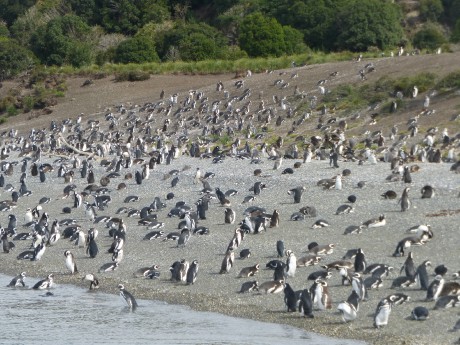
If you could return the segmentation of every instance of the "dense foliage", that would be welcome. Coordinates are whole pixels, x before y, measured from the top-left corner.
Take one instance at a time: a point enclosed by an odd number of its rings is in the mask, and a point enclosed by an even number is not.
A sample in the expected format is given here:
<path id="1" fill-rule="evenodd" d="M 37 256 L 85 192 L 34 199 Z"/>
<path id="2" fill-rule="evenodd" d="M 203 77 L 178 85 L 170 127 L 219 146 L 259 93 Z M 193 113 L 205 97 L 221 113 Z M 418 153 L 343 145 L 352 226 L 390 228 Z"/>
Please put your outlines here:
<path id="1" fill-rule="evenodd" d="M 41 64 L 58 66 L 67 65 L 77 67 L 109 63 L 187 61 L 200 61 L 212 59 L 230 60 L 245 57 L 277 57 L 314 51 L 334 52 L 343 51 L 358 52 L 395 49 L 399 44 L 432 50 L 448 41 L 460 42 L 460 0 L 422 0 L 410 3 L 379 0 L 132 0 L 0 0 L 0 36 L 8 40 L 8 46 L 17 45 L 28 54 L 16 55 L 16 70 L 31 65 L 29 60 L 32 52 Z M 7 66 L 0 66 L 0 70 L 12 70 Z M 7 64 L 4 58 L 0 63 Z M 413 12 L 420 14 L 414 17 Z"/>

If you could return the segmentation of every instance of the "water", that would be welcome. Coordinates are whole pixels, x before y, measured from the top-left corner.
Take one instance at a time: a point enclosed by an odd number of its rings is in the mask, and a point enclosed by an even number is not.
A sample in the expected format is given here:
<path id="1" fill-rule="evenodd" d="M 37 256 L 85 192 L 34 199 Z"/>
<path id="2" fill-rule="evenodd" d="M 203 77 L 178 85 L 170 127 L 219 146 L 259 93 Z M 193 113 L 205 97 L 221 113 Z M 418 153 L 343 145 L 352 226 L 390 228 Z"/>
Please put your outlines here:
<path id="1" fill-rule="evenodd" d="M 231 317 L 209 312 L 196 312 L 186 307 L 166 304 L 161 302 L 146 300 L 138 300 L 139 307 L 134 314 L 128 310 L 120 296 L 94 292 L 69 285 L 56 285 L 51 291 L 54 295 L 46 297 L 46 291 L 5 287 L 12 278 L 0 274 L 0 293 L 3 297 L 0 318 L 4 336 L 0 337 L 0 344 L 14 345 L 19 344 L 96 344 L 159 344 L 166 345 L 170 344 L 257 345 L 277 344 L 304 345 L 357 345 L 362 343 L 356 341 L 340 340 L 317 336 L 292 327 Z M 27 283 L 31 286 L 38 280 L 30 278 Z"/>

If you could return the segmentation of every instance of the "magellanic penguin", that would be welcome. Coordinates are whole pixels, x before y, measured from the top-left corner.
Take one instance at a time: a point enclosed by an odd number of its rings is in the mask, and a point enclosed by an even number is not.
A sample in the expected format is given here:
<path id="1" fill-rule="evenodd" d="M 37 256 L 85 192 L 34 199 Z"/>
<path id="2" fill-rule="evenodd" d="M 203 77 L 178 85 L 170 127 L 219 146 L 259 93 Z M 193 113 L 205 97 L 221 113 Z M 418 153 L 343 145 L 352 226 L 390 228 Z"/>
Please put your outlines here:
<path id="1" fill-rule="evenodd" d="M 294 254 L 291 250 L 287 250 L 286 253 L 287 258 L 286 263 L 286 269 L 285 267 L 287 277 L 294 277 L 295 275 L 297 264 L 296 256 Z"/>
<path id="2" fill-rule="evenodd" d="M 279 226 L 280 219 L 280 215 L 278 211 L 275 209 L 270 219 L 270 228 L 277 227 Z"/>
<path id="3" fill-rule="evenodd" d="M 90 284 L 89 289 L 91 290 L 100 288 L 99 287 L 99 283 L 98 279 L 94 275 L 90 273 L 91 274 L 86 274 L 82 279 L 82 280 L 86 280 L 90 282 Z"/>
<path id="4" fill-rule="evenodd" d="M 316 308 L 320 310 L 331 309 L 332 307 L 332 301 L 330 296 L 327 282 L 319 278 L 314 283 L 310 288 L 310 292 L 313 304 Z"/>
<path id="5" fill-rule="evenodd" d="M 434 309 L 439 309 L 443 308 L 444 309 L 449 308 L 456 307 L 460 306 L 460 296 L 456 295 L 450 295 L 446 296 L 443 296 L 438 299 L 437 299 L 435 304 Z"/>
<path id="6" fill-rule="evenodd" d="M 186 278 L 186 282 L 189 286 L 189 284 L 194 284 L 197 278 L 198 270 L 199 265 L 197 260 L 193 260 L 187 272 Z"/>
<path id="7" fill-rule="evenodd" d="M 422 197 L 421 195 L 421 197 L 422 199 L 427 198 L 433 198 L 435 194 L 435 191 L 433 187 L 429 185 L 425 185 L 421 190 Z"/>
<path id="8" fill-rule="evenodd" d="M 356 319 L 358 310 L 359 310 L 359 301 L 360 299 L 357 293 L 353 290 L 350 296 L 348 297 L 347 301 L 340 302 L 337 308 L 340 313 L 341 313 L 342 319 L 345 323 Z"/>
<path id="9" fill-rule="evenodd" d="M 243 277 L 249 277 L 253 276 L 258 273 L 260 266 L 260 264 L 255 264 L 257 265 L 242 268 L 239 274 L 238 273 L 238 278 Z"/>
<path id="10" fill-rule="evenodd" d="M 233 265 L 234 261 L 234 252 L 230 250 L 229 249 L 226 253 L 221 265 L 220 274 L 229 273 L 230 270 Z"/>
<path id="11" fill-rule="evenodd" d="M 26 273 L 25 272 L 21 272 L 20 274 L 13 278 L 7 286 L 8 287 L 25 287 L 25 282 L 24 282 L 26 275 Z"/>
<path id="12" fill-rule="evenodd" d="M 39 281 L 33 287 L 33 289 L 38 290 L 48 289 L 52 287 L 54 275 L 53 274 L 49 274 L 47 278 Z"/>
<path id="13" fill-rule="evenodd" d="M 280 280 L 276 281 L 269 281 L 262 283 L 259 287 L 259 291 L 262 291 L 266 293 L 266 294 L 271 293 L 279 293 L 284 290 L 284 280 Z"/>
<path id="14" fill-rule="evenodd" d="M 235 211 L 230 208 L 226 208 L 224 214 L 224 223 L 228 224 L 232 224 L 234 223 L 236 218 L 236 214 Z"/>
<path id="15" fill-rule="evenodd" d="M 414 278 L 416 274 L 416 271 L 413 259 L 413 253 L 411 252 L 409 252 L 407 257 L 403 265 L 400 270 L 400 275 L 403 271 L 404 269 L 405 273 L 405 276 L 410 278 Z"/>
<path id="16" fill-rule="evenodd" d="M 428 309 L 422 306 L 417 306 L 412 310 L 411 315 L 412 319 L 418 321 L 424 321 L 428 319 L 429 317 L 429 313 Z"/>
<path id="17" fill-rule="evenodd" d="M 284 257 L 285 251 L 284 242 L 282 240 L 278 240 L 276 244 L 277 256 L 279 258 Z"/>
<path id="18" fill-rule="evenodd" d="M 427 266 L 431 266 L 431 262 L 428 260 L 426 260 L 416 268 L 416 276 L 418 281 L 420 285 L 420 289 L 426 291 L 428 290 L 429 284 L 429 278 L 427 270 Z"/>
<path id="19" fill-rule="evenodd" d="M 388 324 L 388 322 L 392 307 L 392 305 L 391 301 L 387 298 L 384 298 L 378 303 L 376 311 L 374 315 L 374 326 L 375 328 L 379 328 Z"/>
<path id="20" fill-rule="evenodd" d="M 70 272 L 72 274 L 78 273 L 77 267 L 74 256 L 69 250 L 66 250 L 64 253 L 65 258 L 65 263 L 67 268 Z"/>
<path id="21" fill-rule="evenodd" d="M 303 186 L 299 187 L 297 187 L 292 189 L 287 192 L 289 194 L 287 195 L 292 195 L 294 200 L 294 203 L 300 203 L 301 201 L 302 196 L 303 192 L 307 189 Z"/>
<path id="22" fill-rule="evenodd" d="M 284 290 L 284 300 L 287 310 L 287 312 L 293 312 L 297 311 L 298 299 L 295 292 L 292 288 L 288 283 L 285 283 Z"/>
<path id="23" fill-rule="evenodd" d="M 354 267 L 355 272 L 359 272 L 357 273 L 363 272 L 366 270 L 367 264 L 364 252 L 363 251 L 361 248 L 359 248 L 355 256 Z"/>
<path id="24" fill-rule="evenodd" d="M 123 284 L 119 284 L 118 287 L 120 295 L 126 303 L 131 311 L 135 311 L 136 310 L 138 306 L 137 302 L 132 294 L 128 292 L 125 288 Z"/>
<path id="25" fill-rule="evenodd" d="M 250 281 L 243 283 L 240 289 L 239 293 L 248 293 L 254 291 L 258 291 L 258 281 Z"/>
<path id="26" fill-rule="evenodd" d="M 400 199 L 399 202 L 401 206 L 401 211 L 404 212 L 408 210 L 410 208 L 411 202 L 409 199 L 409 197 L 408 193 L 410 189 L 409 187 L 406 187 L 404 190 Z"/>
<path id="27" fill-rule="evenodd" d="M 299 308 L 299 312 L 303 314 L 304 317 L 310 318 L 314 318 L 313 311 L 313 305 L 310 292 L 308 289 L 303 289 L 300 295 Z"/>

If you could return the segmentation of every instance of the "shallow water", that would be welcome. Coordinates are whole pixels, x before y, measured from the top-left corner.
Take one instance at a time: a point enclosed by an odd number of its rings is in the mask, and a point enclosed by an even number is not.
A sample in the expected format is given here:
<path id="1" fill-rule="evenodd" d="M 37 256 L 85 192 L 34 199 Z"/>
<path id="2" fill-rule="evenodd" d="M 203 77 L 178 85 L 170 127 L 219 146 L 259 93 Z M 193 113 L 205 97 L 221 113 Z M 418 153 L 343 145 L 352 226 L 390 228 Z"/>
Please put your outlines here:
<path id="1" fill-rule="evenodd" d="M 46 291 L 38 291 L 27 288 L 6 288 L 11 278 L 0 274 L 0 292 L 3 301 L 0 315 L 4 336 L 0 337 L 0 344 L 84 344 L 204 344 L 223 345 L 227 344 L 250 345 L 284 344 L 325 345 L 357 345 L 362 343 L 356 341 L 340 340 L 317 336 L 292 327 L 231 317 L 209 312 L 196 312 L 186 307 L 166 304 L 161 302 L 146 300 L 138 300 L 139 307 L 134 313 L 129 311 L 120 296 L 94 292 L 69 285 L 56 285 L 51 291 L 54 296 L 46 296 Z M 29 278 L 28 283 L 29 287 L 39 280 Z"/>

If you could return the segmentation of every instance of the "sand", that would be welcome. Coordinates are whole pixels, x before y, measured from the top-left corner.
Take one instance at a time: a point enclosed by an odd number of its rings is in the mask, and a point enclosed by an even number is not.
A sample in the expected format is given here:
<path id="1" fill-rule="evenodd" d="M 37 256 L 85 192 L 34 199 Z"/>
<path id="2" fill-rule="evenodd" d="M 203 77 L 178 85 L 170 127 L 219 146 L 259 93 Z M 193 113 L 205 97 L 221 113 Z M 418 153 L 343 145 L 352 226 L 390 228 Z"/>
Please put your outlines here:
<path id="1" fill-rule="evenodd" d="M 157 195 L 164 201 L 167 192 L 174 192 L 175 198 L 167 202 L 167 207 L 158 213 L 158 219 L 164 223 L 164 232 L 176 231 L 180 219 L 166 216 L 177 201 L 183 201 L 192 206 L 200 196 L 201 185 L 193 184 L 196 166 L 204 172 L 211 171 L 217 176 L 208 183 L 225 191 L 231 188 L 238 190 L 239 194 L 230 198 L 238 219 L 235 224 L 224 224 L 224 209 L 215 201 L 211 203 L 206 220 L 200 220 L 198 225 L 209 227 L 210 235 L 193 236 L 185 248 L 177 248 L 176 243 L 159 240 L 143 241 L 147 227 L 137 225 L 138 218 L 123 217 L 127 225 L 127 240 L 125 246 L 125 256 L 117 271 L 97 274 L 100 265 L 111 261 L 111 255 L 106 252 L 112 241 L 104 224 L 91 224 L 85 217 L 83 208 L 73 209 L 70 215 L 60 213 L 64 206 L 73 207 L 73 198 L 61 199 L 64 181 L 57 177 L 57 171 L 50 173 L 46 183 L 40 183 L 36 177 L 28 177 L 28 188 L 34 192 L 31 196 L 21 198 L 17 208 L 12 211 L 18 218 L 18 231 L 29 231 L 20 225 L 26 208 L 36 206 L 42 196 L 52 196 L 51 204 L 43 205 L 51 220 L 72 217 L 86 230 L 93 225 L 99 230 L 98 244 L 101 252 L 94 260 L 87 257 L 85 250 L 63 238 L 47 249 L 42 259 L 36 262 L 16 260 L 16 255 L 29 247 L 30 241 L 15 241 L 16 249 L 10 253 L 1 255 L 0 272 L 13 275 L 25 270 L 30 286 L 37 279 L 54 272 L 57 284 L 67 283 L 89 286 L 80 279 L 87 273 L 96 273 L 101 283 L 101 291 L 114 293 L 118 283 L 123 283 L 136 297 L 161 300 L 171 303 L 188 305 L 197 310 L 214 311 L 230 315 L 292 325 L 309 331 L 340 338 L 362 339 L 372 344 L 450 344 L 457 336 L 449 331 L 458 319 L 458 310 L 432 310 L 434 302 L 423 302 L 426 293 L 414 287 L 400 291 L 411 296 L 412 302 L 393 308 L 388 327 L 378 330 L 374 329 L 372 315 L 380 299 L 396 291 L 389 289 L 405 258 L 392 258 L 397 242 L 407 235 L 406 230 L 411 226 L 429 223 L 434 231 L 434 239 L 424 246 L 411 247 L 416 265 L 429 258 L 434 265 L 444 264 L 450 269 L 445 279 L 450 280 L 452 273 L 459 270 L 457 234 L 460 222 L 460 214 L 431 217 L 426 216 L 444 210 L 459 210 L 458 194 L 460 183 L 457 175 L 449 171 L 451 164 L 419 164 L 420 172 L 414 173 L 411 188 L 412 209 L 402 213 L 396 200 L 385 200 L 379 195 L 391 188 L 400 195 L 405 185 L 401 182 L 386 183 L 384 178 L 391 172 L 387 162 L 375 165 L 340 162 L 340 169 L 330 168 L 327 161 L 315 161 L 304 164 L 291 175 L 282 175 L 280 170 L 272 170 L 273 162 L 265 159 L 262 164 L 255 165 L 246 160 L 226 158 L 224 163 L 212 164 L 211 160 L 182 157 L 167 165 L 158 165 L 149 178 L 140 186 L 129 180 L 127 190 L 119 192 L 111 190 L 112 203 L 101 215 L 114 216 L 120 206 L 130 206 L 138 209 L 150 204 Z M 322 264 L 342 258 L 348 248 L 363 248 L 369 263 L 385 263 L 395 267 L 394 273 L 384 280 L 384 288 L 369 292 L 369 300 L 361 303 L 357 320 L 351 324 L 343 324 L 339 315 L 335 311 L 338 303 L 347 298 L 352 288 L 342 285 L 338 272 L 334 271 L 329 283 L 333 304 L 331 311 L 315 311 L 315 320 L 303 319 L 298 313 L 286 313 L 282 294 L 238 294 L 241 284 L 248 280 L 257 280 L 261 283 L 272 279 L 273 271 L 264 269 L 266 263 L 276 257 L 275 243 L 280 239 L 299 257 L 306 255 L 306 245 L 312 241 L 322 244 L 335 243 L 334 253 L 322 257 Z M 263 207 L 270 213 L 276 208 L 280 213 L 280 226 L 259 234 L 247 235 L 236 252 L 237 257 L 241 248 L 249 248 L 253 254 L 247 260 L 236 259 L 234 266 L 228 274 L 218 274 L 224 253 L 238 222 L 244 218 L 243 212 L 250 205 L 241 203 L 255 181 L 263 181 L 269 187 L 251 204 Z M 179 259 L 198 260 L 200 264 L 198 278 L 194 285 L 170 282 L 169 266 Z M 386 215 L 387 223 L 385 227 L 365 230 L 359 235 L 342 235 L 348 225 L 357 225 L 382 213 Z M 323 190 L 315 184 L 319 179 L 332 177 L 347 167 L 353 174 L 345 178 L 342 190 Z M 305 278 L 320 267 L 298 267 L 295 277 L 287 280 L 296 291 L 313 285 Z M 134 278 L 133 273 L 137 268 L 160 264 L 161 277 L 157 280 Z M 290 215 L 304 206 L 315 206 L 319 217 L 300 221 L 290 221 Z M 431 318 L 425 322 L 417 322 L 406 319 L 417 304 L 430 308 Z M 63 252 L 70 249 L 76 257 L 79 273 L 73 276 L 66 272 Z M 347 215 L 335 215 L 336 208 L 344 203 L 350 194 L 356 194 L 355 212 Z M 236 278 L 241 268 L 257 264 L 264 268 L 253 278 Z M 301 204 L 294 204 L 287 191 L 298 186 L 306 186 Z M 420 199 L 420 190 L 427 182 L 433 186 L 437 193 L 434 199 Z M 179 170 L 179 184 L 174 188 L 170 187 L 170 179 L 163 180 L 164 174 L 174 169 Z M 322 229 L 312 229 L 311 225 L 320 217 L 329 221 L 332 226 Z M 14 175 L 5 181 L 18 187 L 20 168 L 16 166 Z M 141 199 L 138 203 L 124 204 L 123 199 L 129 195 L 137 195 Z M 104 169 L 95 163 L 96 182 L 105 174 Z M 86 182 L 77 175 L 75 183 L 80 191 L 86 186 Z M 292 167 L 296 160 L 284 160 L 283 167 Z M 254 177 L 252 171 L 257 168 L 262 168 L 262 176 Z M 6 227 L 8 211 L 2 214 L 1 224 Z M 113 189 L 123 177 L 111 181 L 109 186 Z M 357 181 L 367 181 L 363 189 L 356 188 Z M 9 199 L 10 193 L 2 192 L 2 199 Z M 44 162 L 53 162 L 56 158 L 44 158 Z M 140 167 L 133 166 L 129 171 L 133 172 Z M 190 169 L 181 171 L 187 165 Z"/>

